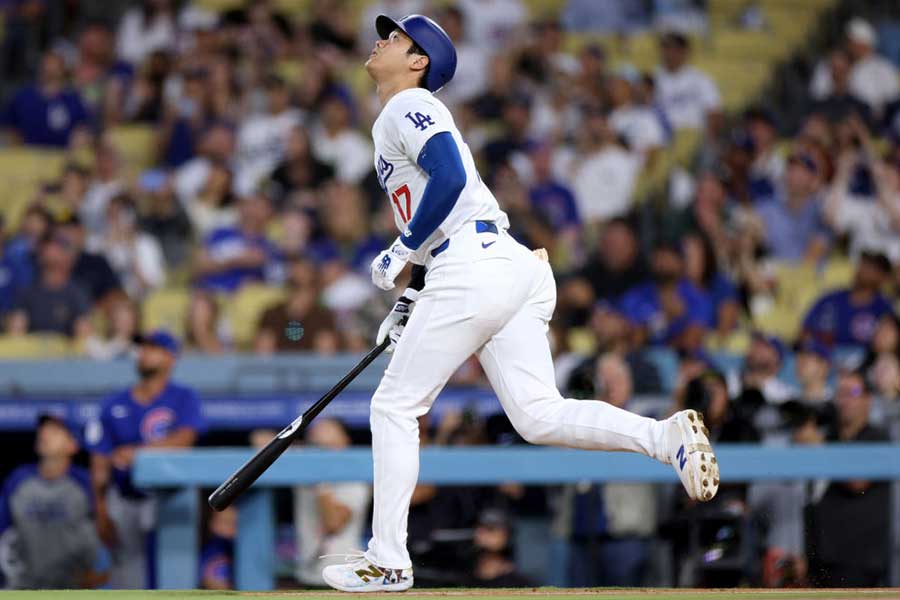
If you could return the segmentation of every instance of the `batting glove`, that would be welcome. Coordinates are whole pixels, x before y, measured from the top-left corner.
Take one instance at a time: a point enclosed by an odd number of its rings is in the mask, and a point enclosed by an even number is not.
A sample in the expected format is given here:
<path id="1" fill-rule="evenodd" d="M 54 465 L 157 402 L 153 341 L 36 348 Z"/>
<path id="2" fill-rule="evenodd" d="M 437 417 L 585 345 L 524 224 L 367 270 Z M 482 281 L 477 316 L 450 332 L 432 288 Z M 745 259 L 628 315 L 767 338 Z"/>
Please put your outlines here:
<path id="1" fill-rule="evenodd" d="M 394 280 L 403 269 L 412 253 L 412 251 L 403 244 L 398 238 L 389 249 L 381 252 L 373 261 L 371 265 L 371 274 L 373 283 L 382 290 L 390 290 L 395 287 Z"/>
<path id="2" fill-rule="evenodd" d="M 406 323 L 418 294 L 416 290 L 409 288 L 403 294 L 397 301 L 390 312 L 380 325 L 376 339 L 376 344 L 380 345 L 386 338 L 390 338 L 391 342 L 386 351 L 388 354 L 393 352 L 397 343 L 405 328 Z"/>

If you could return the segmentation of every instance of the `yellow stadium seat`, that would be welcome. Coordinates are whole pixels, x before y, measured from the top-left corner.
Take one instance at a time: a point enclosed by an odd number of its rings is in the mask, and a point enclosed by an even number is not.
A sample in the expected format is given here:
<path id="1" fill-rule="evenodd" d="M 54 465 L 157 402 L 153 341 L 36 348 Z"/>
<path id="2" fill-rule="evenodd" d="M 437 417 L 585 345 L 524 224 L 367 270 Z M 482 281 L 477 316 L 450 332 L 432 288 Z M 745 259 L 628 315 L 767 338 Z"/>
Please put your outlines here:
<path id="1" fill-rule="evenodd" d="M 736 355 L 744 355 L 749 347 L 750 335 L 747 327 L 742 327 L 723 337 L 714 331 L 710 332 L 706 337 L 704 341 L 704 346 L 706 350 L 712 353 L 724 353 Z"/>
<path id="2" fill-rule="evenodd" d="M 821 284 L 823 289 L 829 289 L 840 288 L 849 286 L 852 281 L 855 269 L 853 263 L 848 259 L 844 257 L 832 257 L 827 261 L 826 266 L 821 275 Z"/>
<path id="3" fill-rule="evenodd" d="M 147 330 L 162 328 L 170 330 L 174 334 L 183 338 L 186 330 L 187 317 L 190 299 L 190 291 L 186 288 L 165 288 L 152 292 L 142 303 L 142 329 Z"/>
<path id="4" fill-rule="evenodd" d="M 54 334 L 30 334 L 22 336 L 16 336 L 6 335 L 0 336 L 0 359 L 35 359 L 58 358 L 64 357 L 70 354 L 71 348 L 69 339 L 62 335 Z"/>
<path id="5" fill-rule="evenodd" d="M 817 274 L 814 266 L 804 263 L 780 263 L 775 266 L 778 289 L 776 296 L 776 304 L 789 309 L 799 310 L 801 302 L 811 293 L 816 294 L 820 287 Z"/>
<path id="6" fill-rule="evenodd" d="M 243 286 L 232 298 L 226 300 L 225 309 L 226 315 L 231 323 L 235 346 L 240 349 L 249 349 L 252 345 L 259 319 L 264 311 L 286 298 L 283 288 L 253 284 Z"/>
<path id="7" fill-rule="evenodd" d="M 756 328 L 768 334 L 776 335 L 786 340 L 794 340 L 799 333 L 803 315 L 791 307 L 776 304 L 768 310 L 754 316 L 753 322 Z"/>
<path id="8" fill-rule="evenodd" d="M 587 356 L 591 355 L 597 350 L 596 338 L 588 328 L 581 327 L 571 329 L 567 332 L 566 339 L 570 351 Z"/>
<path id="9" fill-rule="evenodd" d="M 150 167 L 155 163 L 156 144 L 155 131 L 150 125 L 120 125 L 112 128 L 106 132 L 106 138 L 120 154 L 127 171 L 134 174 Z"/>

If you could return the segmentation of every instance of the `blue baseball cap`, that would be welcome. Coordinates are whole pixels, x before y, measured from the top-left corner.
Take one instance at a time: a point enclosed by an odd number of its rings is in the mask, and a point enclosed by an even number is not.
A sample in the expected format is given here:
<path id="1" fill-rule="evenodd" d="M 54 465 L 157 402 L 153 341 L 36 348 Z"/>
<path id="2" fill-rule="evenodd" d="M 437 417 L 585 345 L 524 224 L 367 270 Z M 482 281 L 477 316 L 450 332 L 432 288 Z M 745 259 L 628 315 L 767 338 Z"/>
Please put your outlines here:
<path id="1" fill-rule="evenodd" d="M 176 356 L 180 350 L 180 344 L 176 337 L 166 330 L 158 329 L 146 334 L 141 334 L 135 335 L 132 339 L 135 344 L 142 345 L 150 345 L 162 348 Z"/>
<path id="2" fill-rule="evenodd" d="M 812 338 L 808 338 L 799 344 L 796 350 L 799 353 L 811 353 L 818 356 L 827 362 L 831 363 L 832 354 L 830 348 L 824 344 Z"/>
<path id="3" fill-rule="evenodd" d="M 777 353 L 779 362 L 783 363 L 787 349 L 781 339 L 774 335 L 770 335 L 758 330 L 753 332 L 751 338 L 753 339 L 762 341 L 774 349 Z"/>

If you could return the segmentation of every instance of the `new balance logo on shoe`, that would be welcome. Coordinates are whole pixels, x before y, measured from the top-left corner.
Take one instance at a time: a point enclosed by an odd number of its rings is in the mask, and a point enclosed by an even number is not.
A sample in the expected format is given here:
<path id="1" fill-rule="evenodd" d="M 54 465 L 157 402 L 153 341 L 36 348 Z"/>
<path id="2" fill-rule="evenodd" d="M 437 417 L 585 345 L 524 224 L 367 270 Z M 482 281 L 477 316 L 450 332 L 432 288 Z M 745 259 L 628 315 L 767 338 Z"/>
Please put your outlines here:
<path id="1" fill-rule="evenodd" d="M 355 571 L 356 575 L 357 575 L 366 583 L 370 582 L 370 577 L 375 578 L 382 577 L 383 573 L 376 566 L 369 564 L 366 569 L 360 569 Z"/>
<path id="2" fill-rule="evenodd" d="M 685 449 L 683 443 L 679 448 L 678 452 L 676 453 L 676 457 L 679 462 L 679 466 L 680 470 L 683 470 L 685 465 L 687 461 L 687 457 L 685 454 Z"/>

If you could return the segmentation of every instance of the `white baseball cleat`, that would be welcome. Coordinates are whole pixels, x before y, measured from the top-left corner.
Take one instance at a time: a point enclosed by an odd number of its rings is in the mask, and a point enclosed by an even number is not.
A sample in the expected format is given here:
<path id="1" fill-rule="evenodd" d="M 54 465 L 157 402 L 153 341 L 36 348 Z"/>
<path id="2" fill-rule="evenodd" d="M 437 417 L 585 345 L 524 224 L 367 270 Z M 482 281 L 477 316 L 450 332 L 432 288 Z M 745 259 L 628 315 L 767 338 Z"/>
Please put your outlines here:
<path id="1" fill-rule="evenodd" d="M 716 458 L 708 438 L 708 429 L 704 426 L 702 414 L 692 410 L 684 410 L 675 414 L 666 421 L 668 428 L 666 435 L 667 453 L 669 460 L 679 477 L 690 498 L 702 502 L 712 500 L 716 494 L 719 486 L 719 469 Z"/>
<path id="2" fill-rule="evenodd" d="M 349 556 L 350 561 L 343 564 L 330 565 L 324 568 L 322 573 L 324 581 L 331 587 L 340 591 L 356 593 L 389 592 L 401 592 L 410 589 L 413 585 L 414 581 L 412 569 L 390 569 L 379 567 L 371 563 L 363 556 Z"/>

